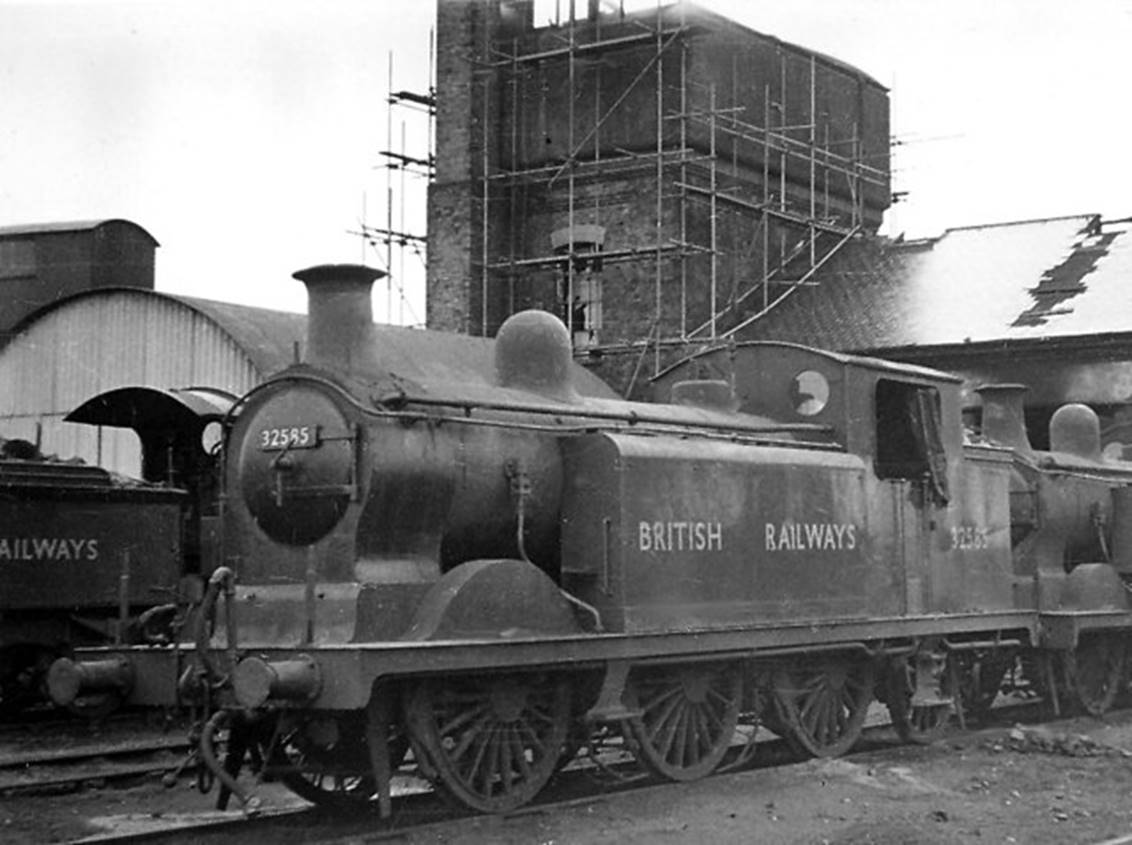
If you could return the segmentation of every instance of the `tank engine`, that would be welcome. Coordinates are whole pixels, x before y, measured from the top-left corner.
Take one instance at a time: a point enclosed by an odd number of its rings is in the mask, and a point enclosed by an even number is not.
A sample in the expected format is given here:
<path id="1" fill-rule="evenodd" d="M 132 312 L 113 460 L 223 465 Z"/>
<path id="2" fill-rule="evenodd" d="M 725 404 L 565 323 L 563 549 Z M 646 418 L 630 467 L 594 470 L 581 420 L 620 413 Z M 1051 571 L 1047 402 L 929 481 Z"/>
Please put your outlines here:
<path id="1" fill-rule="evenodd" d="M 201 605 L 194 663 L 186 671 L 171 650 L 137 647 L 96 650 L 52 666 L 57 701 L 103 677 L 125 684 L 135 704 L 198 701 L 209 715 L 199 750 L 228 793 L 254 801 L 234 775 L 248 758 L 312 801 L 378 800 L 390 812 L 390 776 L 411 748 L 419 771 L 472 809 L 504 812 L 530 800 L 598 725 L 614 726 L 648 770 L 675 781 L 701 777 L 719 766 L 739 726 L 767 725 L 811 755 L 838 755 L 858 739 L 870 701 L 883 699 L 903 736 L 934 737 L 957 706 L 973 709 L 998 690 L 997 665 L 1025 653 L 1097 705 L 1115 679 L 1092 668 L 1123 663 L 1122 642 L 1131 620 L 1120 577 L 1120 499 L 1129 469 L 1078 454 L 1039 456 L 1010 444 L 964 441 L 957 379 L 931 370 L 765 342 L 703 352 L 657 378 L 658 403 L 621 402 L 579 375 L 564 326 L 547 313 L 521 312 L 500 328 L 490 373 L 445 352 L 392 366 L 375 354 L 368 290 L 378 272 L 350 265 L 317 267 L 295 275 L 309 286 L 308 361 L 283 371 L 238 401 L 226 439 L 222 559 Z M 223 763 L 215 745 L 225 727 L 230 739 Z"/>

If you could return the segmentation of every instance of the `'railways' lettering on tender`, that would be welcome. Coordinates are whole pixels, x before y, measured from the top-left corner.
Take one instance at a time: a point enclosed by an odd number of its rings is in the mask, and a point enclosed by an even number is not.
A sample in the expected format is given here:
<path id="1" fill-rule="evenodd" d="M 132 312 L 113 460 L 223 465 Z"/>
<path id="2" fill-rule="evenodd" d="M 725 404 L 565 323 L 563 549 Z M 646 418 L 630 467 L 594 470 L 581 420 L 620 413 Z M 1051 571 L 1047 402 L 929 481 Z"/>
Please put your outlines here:
<path id="1" fill-rule="evenodd" d="M 0 537 L 0 562 L 53 561 L 93 561 L 99 558 L 99 539 L 89 538 L 28 537 L 22 538 Z"/>

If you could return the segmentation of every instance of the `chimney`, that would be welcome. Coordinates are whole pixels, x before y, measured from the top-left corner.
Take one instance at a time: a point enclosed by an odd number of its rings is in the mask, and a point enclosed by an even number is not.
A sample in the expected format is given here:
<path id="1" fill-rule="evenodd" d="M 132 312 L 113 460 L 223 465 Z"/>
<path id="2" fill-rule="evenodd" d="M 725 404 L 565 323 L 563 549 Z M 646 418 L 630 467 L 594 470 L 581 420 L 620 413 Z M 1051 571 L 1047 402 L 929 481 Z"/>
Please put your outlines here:
<path id="1" fill-rule="evenodd" d="M 1027 386 L 1020 384 L 991 384 L 982 386 L 976 390 L 982 401 L 982 435 L 988 440 L 996 444 L 1012 448 L 1020 454 L 1032 459 L 1033 451 L 1025 427 L 1023 396 L 1028 390 Z"/>
<path id="2" fill-rule="evenodd" d="M 374 357 L 372 338 L 373 317 L 371 295 L 373 282 L 388 275 L 383 271 L 357 264 L 330 264 L 314 266 L 295 272 L 292 277 L 307 285 L 308 295 L 307 364 L 332 369 L 357 370 Z"/>

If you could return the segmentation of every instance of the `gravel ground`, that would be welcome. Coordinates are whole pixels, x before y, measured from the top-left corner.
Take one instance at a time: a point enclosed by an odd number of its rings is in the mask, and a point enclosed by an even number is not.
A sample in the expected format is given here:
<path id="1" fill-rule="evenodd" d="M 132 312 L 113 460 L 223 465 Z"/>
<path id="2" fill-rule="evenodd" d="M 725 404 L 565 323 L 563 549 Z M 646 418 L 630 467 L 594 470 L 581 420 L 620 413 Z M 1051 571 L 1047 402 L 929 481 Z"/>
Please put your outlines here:
<path id="1" fill-rule="evenodd" d="M 506 818 L 481 818 L 396 837 L 398 841 L 413 843 L 612 843 L 760 843 L 854 845 L 975 843 L 1099 843 L 1132 835 L 1132 711 L 1121 711 L 1101 721 L 1081 718 L 1034 727 L 1003 728 L 950 737 L 926 747 L 892 745 L 842 760 L 818 760 L 715 777 L 688 785 L 658 785 L 621 794 L 610 793 L 554 811 L 533 811 Z M 89 790 L 63 795 L 11 795 L 0 798 L 0 843 L 69 842 L 87 835 L 209 814 L 214 796 L 200 796 L 186 784 L 167 791 L 154 779 L 123 789 Z M 274 788 L 263 794 L 268 807 L 302 803 Z"/>

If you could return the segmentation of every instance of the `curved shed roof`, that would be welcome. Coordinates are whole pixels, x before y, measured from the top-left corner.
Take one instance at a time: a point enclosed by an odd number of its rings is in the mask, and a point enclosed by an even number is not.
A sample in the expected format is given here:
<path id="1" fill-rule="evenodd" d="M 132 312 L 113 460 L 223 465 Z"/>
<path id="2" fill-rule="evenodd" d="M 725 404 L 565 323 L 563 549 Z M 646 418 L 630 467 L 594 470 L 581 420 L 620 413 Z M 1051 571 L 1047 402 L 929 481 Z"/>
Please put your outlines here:
<path id="1" fill-rule="evenodd" d="M 246 357 L 259 380 L 295 362 L 296 344 L 302 349 L 306 341 L 306 315 L 133 288 L 105 288 L 80 293 L 57 301 L 34 312 L 17 325 L 13 333 L 16 339 L 63 309 L 86 308 L 86 301 L 98 302 L 109 297 L 119 297 L 130 304 L 125 310 L 162 311 L 159 303 L 178 303 L 188 309 L 190 321 L 202 319 L 235 344 Z M 374 324 L 373 340 L 378 346 L 378 356 L 387 370 L 406 378 L 435 382 L 467 382 L 494 383 L 494 340 L 431 330 L 408 328 L 386 324 Z M 587 395 L 613 397 L 613 390 L 579 365 L 574 374 L 579 391 Z M 106 333 L 131 332 L 125 343 L 140 342 L 144 339 L 133 328 L 118 322 L 124 315 L 115 310 L 103 324 Z M 227 384 L 210 381 L 201 373 L 202 378 L 191 379 L 184 384 L 204 384 L 239 393 Z M 0 352 L 1 371 L 4 352 Z"/>
<path id="2" fill-rule="evenodd" d="M 305 344 L 307 316 L 134 288 L 101 288 L 74 294 L 37 310 L 18 324 L 11 340 L 0 351 L 0 434 L 39 442 L 44 451 L 99 462 L 124 473 L 133 471 L 129 460 L 117 454 L 134 448 L 128 440 L 115 446 L 115 436 L 64 423 L 64 416 L 92 397 L 124 387 L 179 388 L 203 386 L 238 396 L 294 362 L 296 344 Z M 380 360 L 391 373 L 423 381 L 489 384 L 494 382 L 493 340 L 384 325 L 374 325 L 374 336 Z M 612 389 L 579 366 L 575 378 L 580 393 L 613 397 Z"/>
<path id="3" fill-rule="evenodd" d="M 43 234 L 52 234 L 93 230 L 108 224 L 119 224 L 131 227 L 142 233 L 156 246 L 160 245 L 153 235 L 135 222 L 122 218 L 107 218 L 101 219 L 74 221 L 58 221 L 0 226 L 0 238 L 25 237 Z"/>
<path id="4" fill-rule="evenodd" d="M 239 396 L 256 385 L 269 373 L 290 363 L 294 342 L 302 338 L 306 327 L 304 315 L 288 315 L 214 303 L 206 304 L 140 288 L 101 288 L 78 293 L 39 309 L 17 324 L 15 335 L 0 351 L 0 433 L 40 443 L 43 451 L 100 463 L 119 472 L 138 474 L 137 444 L 131 432 L 110 432 L 64 422 L 65 415 L 90 398 L 123 387 L 181 388 L 202 385 Z"/>

